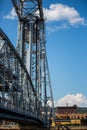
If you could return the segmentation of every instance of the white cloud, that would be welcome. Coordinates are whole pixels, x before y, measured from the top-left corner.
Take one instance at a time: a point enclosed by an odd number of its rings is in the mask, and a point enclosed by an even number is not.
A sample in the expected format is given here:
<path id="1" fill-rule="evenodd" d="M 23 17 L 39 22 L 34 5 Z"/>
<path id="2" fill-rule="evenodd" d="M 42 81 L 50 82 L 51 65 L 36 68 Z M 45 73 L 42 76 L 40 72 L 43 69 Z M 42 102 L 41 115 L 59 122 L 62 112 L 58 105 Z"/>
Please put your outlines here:
<path id="1" fill-rule="evenodd" d="M 75 105 L 79 106 L 83 106 L 87 107 L 87 99 L 83 94 L 79 93 L 75 94 L 77 95 L 73 94 L 68 94 L 62 98 L 57 101 L 54 102 L 54 106 L 56 107 L 57 106 L 66 106 L 67 102 L 69 106 Z"/>
<path id="2" fill-rule="evenodd" d="M 63 23 L 64 24 L 52 26 L 47 26 L 46 28 L 49 32 L 53 32 L 64 29 L 68 28 L 68 25 Z"/>
<path id="3" fill-rule="evenodd" d="M 48 106 L 52 107 L 52 101 L 50 100 L 48 100 L 47 103 Z"/>
<path id="4" fill-rule="evenodd" d="M 80 14 L 72 7 L 67 6 L 69 5 L 57 4 L 51 4 L 49 8 L 50 9 L 45 9 L 44 7 L 44 15 L 47 21 L 64 21 L 66 23 L 70 24 L 72 26 L 80 24 L 81 25 L 85 25 L 85 19 L 80 17 Z"/>
<path id="5" fill-rule="evenodd" d="M 17 16 L 14 8 L 12 8 L 12 9 L 9 14 L 8 13 L 5 17 L 4 15 L 4 19 L 9 19 L 13 20 L 16 19 Z"/>

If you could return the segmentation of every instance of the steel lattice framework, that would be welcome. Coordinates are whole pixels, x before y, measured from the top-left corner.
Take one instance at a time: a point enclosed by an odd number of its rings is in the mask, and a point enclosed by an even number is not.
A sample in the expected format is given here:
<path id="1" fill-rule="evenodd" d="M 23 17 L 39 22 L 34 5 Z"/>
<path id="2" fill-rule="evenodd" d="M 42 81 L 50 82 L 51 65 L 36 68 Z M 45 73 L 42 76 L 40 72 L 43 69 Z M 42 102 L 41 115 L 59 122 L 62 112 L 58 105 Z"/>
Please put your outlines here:
<path id="1" fill-rule="evenodd" d="M 11 107 L 11 109 L 16 109 L 18 110 L 26 113 L 31 112 L 33 117 L 34 116 L 39 116 L 37 117 L 44 121 L 47 126 L 49 124 L 48 120 L 52 117 L 54 116 L 53 101 L 52 91 L 50 78 L 48 65 L 46 52 L 45 39 L 45 32 L 44 19 L 42 7 L 42 1 L 40 0 L 12 0 L 14 7 L 18 17 L 18 40 L 16 48 L 16 50 L 13 46 L 7 37 L 3 32 L 4 31 L 0 30 L 0 85 L 1 105 L 4 101 L 4 107 Z M 50 108 L 48 105 L 48 100 L 53 104 Z"/>

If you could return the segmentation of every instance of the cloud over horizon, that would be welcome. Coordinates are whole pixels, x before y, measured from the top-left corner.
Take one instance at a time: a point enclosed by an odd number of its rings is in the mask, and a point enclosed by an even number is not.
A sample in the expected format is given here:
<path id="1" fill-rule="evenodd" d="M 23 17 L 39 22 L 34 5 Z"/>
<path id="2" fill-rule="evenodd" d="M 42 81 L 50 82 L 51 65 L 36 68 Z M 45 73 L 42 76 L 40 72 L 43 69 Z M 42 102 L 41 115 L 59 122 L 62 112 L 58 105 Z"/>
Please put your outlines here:
<path id="1" fill-rule="evenodd" d="M 82 107 L 87 107 L 87 100 L 86 96 L 81 93 L 76 93 L 78 94 L 68 94 L 62 98 L 56 101 L 54 101 L 54 105 L 55 107 L 60 106 L 66 106 L 68 104 L 70 106 L 76 105 Z"/>

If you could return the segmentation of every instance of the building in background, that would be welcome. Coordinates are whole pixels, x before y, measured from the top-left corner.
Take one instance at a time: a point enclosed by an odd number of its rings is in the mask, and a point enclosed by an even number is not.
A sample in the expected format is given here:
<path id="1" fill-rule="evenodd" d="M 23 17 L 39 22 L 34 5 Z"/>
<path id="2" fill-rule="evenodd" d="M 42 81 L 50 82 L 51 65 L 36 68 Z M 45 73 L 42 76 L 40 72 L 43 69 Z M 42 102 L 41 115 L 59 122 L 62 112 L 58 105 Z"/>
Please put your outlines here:
<path id="1" fill-rule="evenodd" d="M 72 113 L 76 114 L 77 112 L 77 105 L 69 106 L 68 105 L 66 106 L 57 107 L 57 113 L 62 114 L 67 114 L 65 115 L 70 114 L 74 114 Z"/>
<path id="2" fill-rule="evenodd" d="M 76 124 L 81 125 L 82 124 L 82 120 L 87 120 L 87 108 L 83 108 L 77 107 L 77 105 L 70 106 L 66 105 L 68 106 L 59 106 L 56 108 L 55 115 L 55 121 L 57 125 L 60 124 L 64 124 L 64 125 L 68 124 L 69 125 L 73 125 L 71 124 L 78 125 Z"/>

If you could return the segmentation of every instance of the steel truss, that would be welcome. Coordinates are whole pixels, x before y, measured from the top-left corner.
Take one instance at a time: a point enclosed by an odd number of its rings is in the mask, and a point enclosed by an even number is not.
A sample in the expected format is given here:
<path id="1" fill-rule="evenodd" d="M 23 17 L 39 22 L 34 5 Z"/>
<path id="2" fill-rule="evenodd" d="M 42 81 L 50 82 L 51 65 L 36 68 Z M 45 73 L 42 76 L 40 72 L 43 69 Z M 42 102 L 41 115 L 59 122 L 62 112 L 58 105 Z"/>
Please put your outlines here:
<path id="1" fill-rule="evenodd" d="M 36 93 L 35 91 L 29 75 L 26 68 L 21 59 L 19 55 L 11 43 L 8 38 L 0 28 L 0 97 L 1 101 L 0 103 L 7 107 L 7 108 L 16 109 L 25 112 L 29 112 L 27 111 L 34 113 L 32 112 L 37 113 L 36 108 Z M 38 100 L 37 101 L 38 103 Z"/>
<path id="2" fill-rule="evenodd" d="M 42 7 L 42 1 L 40 0 L 12 0 L 14 7 L 18 17 L 18 38 L 17 47 L 16 45 L 17 52 L 5 35 L 4 33 L 4 36 L 1 29 L 0 32 L 0 80 L 1 102 L 4 102 L 4 106 L 9 107 L 20 110 L 24 112 L 32 112 L 32 114 L 34 114 L 38 115 L 45 121 L 45 125 L 49 125 L 49 119 L 53 117 L 54 115 L 52 90 L 51 85 L 49 70 L 47 60 L 46 50 L 45 43 L 45 32 L 44 19 Z M 48 103 L 48 99 L 51 103 L 51 107 L 49 107 Z"/>

